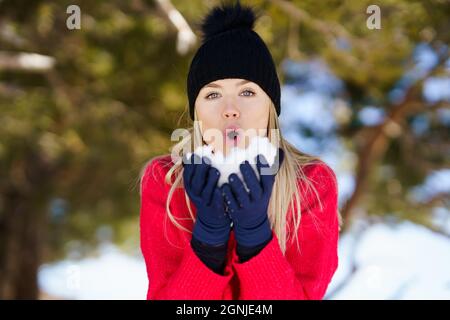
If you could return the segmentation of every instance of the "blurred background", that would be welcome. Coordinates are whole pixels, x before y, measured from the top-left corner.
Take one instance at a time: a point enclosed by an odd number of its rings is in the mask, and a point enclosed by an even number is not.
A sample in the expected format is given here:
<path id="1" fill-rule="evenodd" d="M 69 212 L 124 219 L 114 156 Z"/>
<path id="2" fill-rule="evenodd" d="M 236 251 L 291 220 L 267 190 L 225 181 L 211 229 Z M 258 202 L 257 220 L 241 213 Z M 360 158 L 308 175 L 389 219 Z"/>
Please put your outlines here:
<path id="1" fill-rule="evenodd" d="M 0 0 L 0 299 L 145 299 L 148 281 L 139 246 L 139 208 L 138 177 L 141 169 L 152 156 L 170 153 L 172 131 L 189 126 L 185 85 L 189 63 L 200 42 L 198 22 L 217 1 L 195 0 L 24 1 Z M 450 117 L 449 2 L 442 0 L 421 1 L 401 0 L 360 1 L 246 0 L 240 2 L 263 10 L 255 28 L 271 49 L 282 83 L 282 111 L 280 119 L 284 136 L 300 150 L 322 157 L 336 172 L 339 185 L 339 207 L 344 219 L 339 246 L 339 268 L 327 292 L 326 299 L 450 299 L 450 140 Z"/>

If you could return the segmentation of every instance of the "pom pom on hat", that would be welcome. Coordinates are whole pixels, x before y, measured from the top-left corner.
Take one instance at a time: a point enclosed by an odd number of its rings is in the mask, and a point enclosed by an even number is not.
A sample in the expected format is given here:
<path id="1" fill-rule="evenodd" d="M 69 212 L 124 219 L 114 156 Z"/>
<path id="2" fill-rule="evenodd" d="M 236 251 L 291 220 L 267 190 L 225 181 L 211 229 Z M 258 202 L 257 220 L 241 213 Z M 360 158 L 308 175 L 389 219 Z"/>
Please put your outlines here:
<path id="1" fill-rule="evenodd" d="M 234 5 L 224 5 L 213 8 L 204 19 L 201 25 L 201 29 L 203 33 L 203 42 L 204 42 L 216 35 L 229 30 L 241 28 L 253 29 L 255 22 L 257 18 L 252 8 L 245 6 L 241 6 L 239 1 Z"/>

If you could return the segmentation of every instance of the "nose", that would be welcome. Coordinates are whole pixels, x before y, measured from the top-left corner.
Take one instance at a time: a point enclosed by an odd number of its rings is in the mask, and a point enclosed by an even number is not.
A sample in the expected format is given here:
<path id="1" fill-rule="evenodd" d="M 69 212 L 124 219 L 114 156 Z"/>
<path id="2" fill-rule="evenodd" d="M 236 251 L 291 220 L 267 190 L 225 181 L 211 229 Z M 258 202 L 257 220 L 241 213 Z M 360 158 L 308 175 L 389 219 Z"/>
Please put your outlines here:
<path id="1" fill-rule="evenodd" d="M 239 118 L 240 114 L 239 110 L 236 108 L 234 104 L 230 103 L 228 103 L 223 112 L 223 116 L 226 118 Z"/>

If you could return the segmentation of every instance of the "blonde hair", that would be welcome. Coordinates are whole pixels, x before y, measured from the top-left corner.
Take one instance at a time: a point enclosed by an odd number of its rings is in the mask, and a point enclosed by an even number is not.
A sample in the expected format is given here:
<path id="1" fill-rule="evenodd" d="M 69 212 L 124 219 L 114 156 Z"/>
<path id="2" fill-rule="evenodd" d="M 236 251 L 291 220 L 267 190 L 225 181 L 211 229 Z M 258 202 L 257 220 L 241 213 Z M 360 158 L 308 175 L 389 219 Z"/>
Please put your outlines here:
<path id="1" fill-rule="evenodd" d="M 314 164 L 322 159 L 301 152 L 282 137 L 278 119 L 275 108 L 271 101 L 269 111 L 269 118 L 267 135 L 271 143 L 278 145 L 285 152 L 285 158 L 276 176 L 268 208 L 268 214 L 271 226 L 277 236 L 281 250 L 285 254 L 287 244 L 292 238 L 292 233 L 295 236 L 298 248 L 300 250 L 297 233 L 300 226 L 301 216 L 301 195 L 299 191 L 299 183 L 304 182 L 308 189 L 312 190 L 319 201 L 321 211 L 323 207 L 316 189 L 303 172 L 303 167 Z M 178 158 L 165 175 L 165 183 L 171 185 L 166 202 L 166 210 L 167 216 L 176 227 L 189 233 L 193 232 L 182 226 L 177 220 L 192 219 L 195 223 L 195 218 L 192 211 L 187 193 L 184 191 L 186 203 L 189 211 L 190 218 L 176 218 L 172 213 L 170 209 L 170 203 L 176 188 L 184 188 L 183 179 L 183 170 L 182 161 L 184 150 L 194 150 L 199 145 L 205 144 L 202 137 L 201 129 L 197 120 L 197 114 L 195 113 L 193 125 L 187 129 L 189 133 L 179 142 L 174 145 L 172 149 L 172 154 Z M 289 206 L 292 206 L 292 217 L 287 217 Z M 338 210 L 337 214 L 340 226 L 342 222 L 340 214 Z M 145 166 L 141 174 L 145 171 Z"/>

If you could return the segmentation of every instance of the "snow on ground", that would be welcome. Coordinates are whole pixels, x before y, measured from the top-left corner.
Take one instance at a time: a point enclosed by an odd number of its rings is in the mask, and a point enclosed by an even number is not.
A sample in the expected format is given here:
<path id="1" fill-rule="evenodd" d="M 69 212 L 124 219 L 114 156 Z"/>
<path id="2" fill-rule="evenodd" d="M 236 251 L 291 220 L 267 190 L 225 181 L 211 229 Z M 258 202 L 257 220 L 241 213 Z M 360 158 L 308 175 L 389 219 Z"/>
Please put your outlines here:
<path id="1" fill-rule="evenodd" d="M 328 298 L 333 299 L 450 299 L 450 242 L 449 238 L 435 233 L 421 226 L 408 222 L 391 225 L 380 223 L 370 226 L 355 243 L 355 239 L 351 232 L 341 238 L 339 249 L 340 265 L 327 291 L 331 294 L 338 284 L 342 282 L 350 272 L 352 251 L 356 272 L 346 282 L 343 288 Z"/>
<path id="2" fill-rule="evenodd" d="M 50 295 L 67 299 L 86 299 L 90 300 L 105 299 L 145 299 L 148 282 L 144 263 L 142 258 L 132 257 L 122 252 L 113 245 L 103 245 L 100 249 L 100 253 L 98 257 L 92 258 L 88 258 L 77 261 L 68 259 L 57 263 L 43 265 L 40 269 L 38 279 L 41 290 Z"/>
<path id="3" fill-rule="evenodd" d="M 329 287 L 327 298 L 332 299 L 450 299 L 450 239 L 434 233 L 425 228 L 409 222 L 404 222 L 393 225 L 379 223 L 369 226 L 355 242 L 352 230 L 341 238 L 339 248 L 340 265 Z M 114 246 L 108 245 L 101 248 L 99 257 L 77 261 L 69 260 L 42 266 L 39 273 L 39 283 L 42 291 L 54 296 L 70 299 L 145 299 L 148 281 L 143 259 L 129 256 L 121 252 Z M 354 252 L 354 260 L 357 270 L 350 278 L 346 279 L 350 271 L 351 252 Z M 345 278 L 347 282 L 339 291 L 333 292 Z"/>

